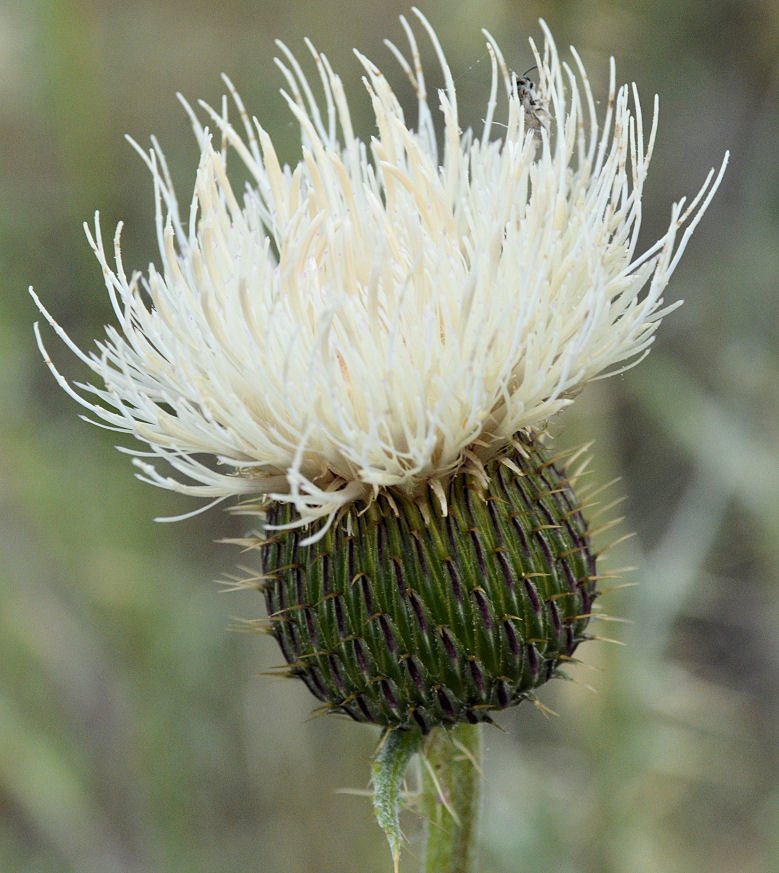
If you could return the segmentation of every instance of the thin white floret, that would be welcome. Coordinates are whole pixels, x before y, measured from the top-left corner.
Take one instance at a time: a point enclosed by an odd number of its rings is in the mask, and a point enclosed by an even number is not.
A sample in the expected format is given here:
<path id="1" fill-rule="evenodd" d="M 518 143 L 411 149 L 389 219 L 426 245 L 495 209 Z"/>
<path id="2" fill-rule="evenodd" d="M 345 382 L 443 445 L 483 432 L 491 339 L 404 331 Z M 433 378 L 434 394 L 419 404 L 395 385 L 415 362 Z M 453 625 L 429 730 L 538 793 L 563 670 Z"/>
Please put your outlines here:
<path id="1" fill-rule="evenodd" d="M 647 355 L 660 319 L 679 304 L 664 304 L 662 293 L 725 170 L 712 171 L 690 204 L 674 203 L 667 232 L 645 252 L 636 256 L 643 190 L 657 130 L 657 98 L 646 141 L 636 86 L 616 88 L 613 60 L 606 114 L 601 125 L 583 63 L 573 49 L 574 68 L 562 63 L 546 25 L 543 54 L 532 43 L 547 120 L 539 134 L 528 128 L 514 80 L 494 39 L 487 33 L 492 76 L 481 136 L 461 131 L 453 78 L 433 29 L 417 11 L 438 57 L 445 85 L 436 97 L 444 128 L 439 142 L 415 35 L 404 18 L 411 59 L 389 45 L 417 92 L 418 119 L 410 127 L 391 85 L 375 65 L 358 53 L 377 128 L 369 143 L 355 136 L 342 84 L 325 57 L 308 44 L 325 98 L 318 102 L 298 61 L 283 44 L 278 64 L 288 85 L 283 94 L 301 129 L 302 157 L 294 167 L 282 166 L 269 136 L 226 81 L 241 124 L 230 124 L 224 99 L 220 113 L 201 103 L 221 143 L 184 100 L 202 154 L 188 215 L 181 215 L 162 150 L 156 140 L 143 156 L 154 181 L 160 268 L 128 275 L 122 263 L 119 226 L 107 255 L 97 215 L 87 236 L 102 270 L 117 322 L 90 353 L 81 352 L 38 300 L 40 310 L 63 341 L 97 377 L 96 383 L 69 383 L 50 361 L 36 324 L 38 344 L 59 385 L 88 410 L 91 421 L 141 439 L 149 449 L 132 449 L 142 479 L 158 486 L 218 502 L 226 497 L 259 495 L 293 504 L 303 525 L 388 488 L 414 492 L 427 483 L 442 483 L 464 465 L 475 469 L 504 448 L 518 430 L 542 428 L 589 380 L 622 371 Z M 254 179 L 239 201 L 228 179 L 225 160 L 232 149 Z M 506 123 L 496 122 L 502 86 Z"/>

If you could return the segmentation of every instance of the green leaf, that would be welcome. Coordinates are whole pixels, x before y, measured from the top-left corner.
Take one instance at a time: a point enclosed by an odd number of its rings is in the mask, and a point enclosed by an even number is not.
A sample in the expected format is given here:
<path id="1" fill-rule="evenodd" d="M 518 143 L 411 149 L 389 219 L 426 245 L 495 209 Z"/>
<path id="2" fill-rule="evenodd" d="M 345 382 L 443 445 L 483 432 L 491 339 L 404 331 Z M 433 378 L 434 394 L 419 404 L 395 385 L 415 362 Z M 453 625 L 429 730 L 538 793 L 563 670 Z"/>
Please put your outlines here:
<path id="1" fill-rule="evenodd" d="M 399 816 L 403 779 L 410 759 L 420 748 L 422 736 L 419 730 L 393 730 L 386 733 L 378 754 L 372 767 L 373 803 L 378 822 L 387 837 L 392 855 L 395 869 L 397 872 L 402 838 L 399 822 Z"/>

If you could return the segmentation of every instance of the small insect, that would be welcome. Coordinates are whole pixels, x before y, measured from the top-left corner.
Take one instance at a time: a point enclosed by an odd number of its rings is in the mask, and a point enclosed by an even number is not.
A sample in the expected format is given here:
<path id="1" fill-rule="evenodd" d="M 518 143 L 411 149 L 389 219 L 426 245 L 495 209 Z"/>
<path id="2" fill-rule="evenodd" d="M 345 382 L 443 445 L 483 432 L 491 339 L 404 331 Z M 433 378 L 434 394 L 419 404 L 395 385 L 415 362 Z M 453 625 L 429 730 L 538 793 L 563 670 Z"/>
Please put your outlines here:
<path id="1" fill-rule="evenodd" d="M 544 117 L 546 113 L 544 102 L 537 91 L 535 83 L 529 78 L 527 74 L 538 67 L 534 65 L 519 77 L 514 76 L 514 80 L 517 96 L 524 110 L 526 128 L 534 131 L 536 138 L 540 138 L 540 132 L 544 125 Z"/>

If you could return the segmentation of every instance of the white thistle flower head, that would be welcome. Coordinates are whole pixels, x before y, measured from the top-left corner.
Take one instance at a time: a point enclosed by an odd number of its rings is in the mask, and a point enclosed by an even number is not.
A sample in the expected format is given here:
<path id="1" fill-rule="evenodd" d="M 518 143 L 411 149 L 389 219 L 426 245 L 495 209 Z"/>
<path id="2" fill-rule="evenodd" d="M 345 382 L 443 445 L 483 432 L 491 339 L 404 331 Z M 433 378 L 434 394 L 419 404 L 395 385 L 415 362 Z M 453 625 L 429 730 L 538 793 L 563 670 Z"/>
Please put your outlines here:
<path id="1" fill-rule="evenodd" d="M 201 103 L 221 145 L 184 100 L 202 154 L 188 215 L 181 214 L 159 144 L 142 155 L 154 179 L 160 268 L 128 275 L 122 262 L 119 225 L 109 256 L 98 223 L 86 232 L 101 267 L 117 321 L 89 354 L 79 350 L 35 297 L 52 328 L 97 377 L 97 384 L 70 384 L 51 364 L 38 332 L 38 344 L 58 383 L 104 425 L 148 443 L 149 450 L 132 450 L 143 481 L 187 494 L 215 499 L 252 495 L 293 504 L 301 525 L 336 516 L 340 508 L 395 488 L 409 495 L 431 484 L 446 512 L 444 483 L 459 469 L 479 470 L 520 431 L 541 430 L 589 380 L 622 371 L 646 356 L 661 318 L 679 303 L 665 305 L 662 294 L 694 229 L 723 176 L 712 171 L 690 204 L 674 203 L 667 232 L 652 246 L 637 254 L 642 197 L 657 126 L 657 99 L 647 138 L 635 85 L 616 88 L 613 58 L 604 117 L 599 119 L 587 74 L 575 49 L 572 66 L 562 62 L 545 23 L 543 50 L 531 43 L 537 69 L 536 111 L 529 109 L 527 90 L 509 70 L 495 40 L 485 32 L 493 73 L 481 130 L 462 132 L 453 76 L 432 26 L 414 10 L 437 54 L 445 85 L 431 102 L 414 32 L 402 17 L 411 57 L 388 44 L 416 90 L 418 118 L 411 126 L 387 79 L 373 63 L 358 53 L 377 128 L 369 143 L 356 137 L 341 80 L 309 42 L 324 98 L 318 101 L 295 56 L 281 43 L 279 66 L 289 86 L 282 94 L 301 129 L 302 153 L 296 166 L 281 166 L 270 136 L 225 79 L 241 123 Z M 225 172 L 228 148 L 245 164 L 254 182 L 238 197 Z M 158 470 L 153 461 L 166 461 L 174 476 Z"/>

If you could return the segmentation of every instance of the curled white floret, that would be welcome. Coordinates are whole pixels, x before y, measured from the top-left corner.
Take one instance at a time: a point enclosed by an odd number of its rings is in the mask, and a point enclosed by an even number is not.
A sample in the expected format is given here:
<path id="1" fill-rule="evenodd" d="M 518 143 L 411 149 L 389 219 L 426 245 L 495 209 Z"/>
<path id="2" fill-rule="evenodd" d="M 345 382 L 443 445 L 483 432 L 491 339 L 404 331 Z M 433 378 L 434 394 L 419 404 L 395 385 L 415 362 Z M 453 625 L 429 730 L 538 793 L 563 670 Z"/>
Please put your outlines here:
<path id="1" fill-rule="evenodd" d="M 389 82 L 369 60 L 358 54 L 377 127 L 369 143 L 355 136 L 340 78 L 309 43 L 324 97 L 317 101 L 295 57 L 282 44 L 279 66 L 289 85 L 284 96 L 301 129 L 302 155 L 295 167 L 281 166 L 270 137 L 256 119 L 250 119 L 230 82 L 226 80 L 241 124 L 201 103 L 221 146 L 185 102 L 202 153 L 188 215 L 181 215 L 160 146 L 141 153 L 154 178 L 160 268 L 128 275 L 122 263 L 119 226 L 109 255 L 97 220 L 87 235 L 102 269 L 117 321 L 89 354 L 79 350 L 35 297 L 53 329 L 98 378 L 96 384 L 69 383 L 51 363 L 36 327 L 40 348 L 60 385 L 104 425 L 146 442 L 148 450 L 132 450 L 142 478 L 155 485 L 212 500 L 253 495 L 293 503 L 303 525 L 386 489 L 416 490 L 430 482 L 440 485 L 464 464 L 477 466 L 502 449 L 519 429 L 542 428 L 588 380 L 624 370 L 647 354 L 660 319 L 678 304 L 664 305 L 662 293 L 725 170 L 712 171 L 690 204 L 674 203 L 667 232 L 646 251 L 636 254 L 643 192 L 657 125 L 657 99 L 647 138 L 635 86 L 616 88 L 613 60 L 604 119 L 599 119 L 584 66 L 572 48 L 573 68 L 561 61 L 546 25 L 543 53 L 534 46 L 544 125 L 529 125 L 516 84 L 494 39 L 486 34 L 492 65 L 491 87 L 480 132 L 461 132 L 454 81 L 434 31 L 417 11 L 438 56 L 445 86 L 436 97 L 444 128 L 438 136 L 414 34 L 404 18 L 411 60 L 390 46 L 417 91 L 419 117 L 411 127 Z M 239 200 L 225 174 L 227 149 L 235 151 L 254 180 Z"/>

